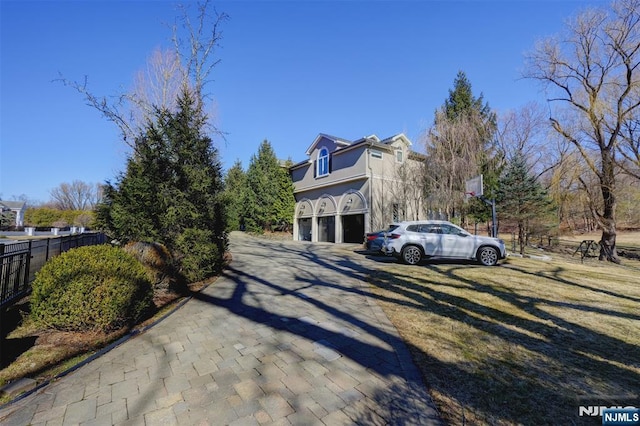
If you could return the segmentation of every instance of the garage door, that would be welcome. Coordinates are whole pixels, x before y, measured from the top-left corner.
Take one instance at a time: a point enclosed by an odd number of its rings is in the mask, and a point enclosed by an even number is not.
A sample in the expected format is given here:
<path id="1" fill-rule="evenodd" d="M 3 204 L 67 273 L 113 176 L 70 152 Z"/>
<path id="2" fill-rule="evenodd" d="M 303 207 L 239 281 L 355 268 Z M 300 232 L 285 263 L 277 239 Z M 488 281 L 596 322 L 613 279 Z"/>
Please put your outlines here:
<path id="1" fill-rule="evenodd" d="M 348 215 L 342 216 L 343 224 L 343 242 L 348 243 L 362 243 L 364 239 L 364 214 L 356 214 L 354 215 Z"/>

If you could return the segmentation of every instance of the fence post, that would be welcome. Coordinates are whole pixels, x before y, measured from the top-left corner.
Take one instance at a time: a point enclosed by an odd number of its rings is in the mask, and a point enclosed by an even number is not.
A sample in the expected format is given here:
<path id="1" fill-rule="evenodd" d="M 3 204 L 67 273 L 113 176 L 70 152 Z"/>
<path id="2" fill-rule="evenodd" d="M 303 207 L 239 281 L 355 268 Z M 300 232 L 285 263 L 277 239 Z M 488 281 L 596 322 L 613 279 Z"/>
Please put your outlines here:
<path id="1" fill-rule="evenodd" d="M 4 258 L 5 250 L 5 243 L 0 243 L 0 297 L 0 303 L 4 302 L 5 293 L 9 291 L 10 281 L 10 273 L 9 275 L 10 266 L 4 266 L 7 264 Z M 4 310 L 0 309 L 0 314 L 1 316 Z"/>
<path id="2" fill-rule="evenodd" d="M 4 302 L 3 301 L 5 292 L 8 291 L 9 285 L 9 275 L 7 271 L 6 262 L 4 258 L 5 248 L 5 244 L 0 242 L 0 303 Z M 1 315 L 1 310 L 0 313 Z"/>
<path id="3" fill-rule="evenodd" d="M 49 260 L 49 256 L 50 244 L 51 239 L 49 238 L 47 238 L 46 251 L 45 259 L 45 263 Z"/>
<path id="4" fill-rule="evenodd" d="M 32 251 L 32 244 L 33 240 L 29 240 L 28 248 L 28 252 L 26 258 L 25 276 L 24 281 L 24 287 L 25 291 L 28 288 L 29 284 L 29 279 L 31 274 L 30 267 L 30 263 Z"/>
<path id="5" fill-rule="evenodd" d="M 2 260 L 0 264 L 0 302 L 1 304 L 4 291 L 4 278 L 5 280 L 4 264 L 5 264 L 3 256 L 5 251 L 5 244 L 0 242 L 0 259 Z M 4 305 L 0 305 L 0 361 L 3 361 L 3 357 L 2 350 L 5 346 L 5 331 L 3 326 L 4 322 L 5 309 L 6 310 Z"/>

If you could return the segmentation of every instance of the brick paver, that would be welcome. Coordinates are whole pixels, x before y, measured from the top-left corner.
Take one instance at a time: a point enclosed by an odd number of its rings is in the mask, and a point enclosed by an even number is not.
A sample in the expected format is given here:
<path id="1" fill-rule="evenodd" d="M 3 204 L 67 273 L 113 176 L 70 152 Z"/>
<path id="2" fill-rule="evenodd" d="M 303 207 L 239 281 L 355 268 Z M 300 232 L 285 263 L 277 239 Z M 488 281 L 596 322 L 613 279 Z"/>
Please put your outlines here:
<path id="1" fill-rule="evenodd" d="M 169 316 L 141 335 L 135 336 L 109 352 L 32 394 L 0 409 L 0 425 L 48 424 L 189 425 L 249 425 L 440 424 L 427 392 L 398 333 L 368 293 L 365 281 L 369 270 L 377 265 L 359 255 L 334 245 L 257 239 L 235 232 L 231 238 L 232 263 L 219 279 Z"/>

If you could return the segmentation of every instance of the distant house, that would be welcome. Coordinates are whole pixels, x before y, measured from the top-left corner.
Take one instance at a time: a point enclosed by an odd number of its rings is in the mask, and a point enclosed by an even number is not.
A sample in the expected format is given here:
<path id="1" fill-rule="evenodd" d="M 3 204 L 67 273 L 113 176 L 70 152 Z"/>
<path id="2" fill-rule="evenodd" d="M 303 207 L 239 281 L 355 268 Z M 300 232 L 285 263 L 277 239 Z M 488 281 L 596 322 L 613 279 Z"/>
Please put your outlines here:
<path id="1" fill-rule="evenodd" d="M 22 201 L 4 201 L 0 200 L 0 213 L 3 219 L 1 224 L 4 226 L 13 226 L 20 227 L 24 226 L 24 215 L 26 211 L 26 203 Z M 4 219 L 10 216 L 12 218 L 11 223 L 7 223 Z"/>
<path id="2" fill-rule="evenodd" d="M 393 221 L 423 219 L 423 199 L 418 177 L 425 157 L 410 150 L 412 143 L 403 133 L 381 140 L 375 134 L 353 141 L 320 133 L 306 151 L 307 159 L 294 165 L 290 169 L 293 182 L 296 205 L 294 216 L 293 239 L 301 240 L 343 243 L 362 243 L 365 233 L 384 229 Z"/>

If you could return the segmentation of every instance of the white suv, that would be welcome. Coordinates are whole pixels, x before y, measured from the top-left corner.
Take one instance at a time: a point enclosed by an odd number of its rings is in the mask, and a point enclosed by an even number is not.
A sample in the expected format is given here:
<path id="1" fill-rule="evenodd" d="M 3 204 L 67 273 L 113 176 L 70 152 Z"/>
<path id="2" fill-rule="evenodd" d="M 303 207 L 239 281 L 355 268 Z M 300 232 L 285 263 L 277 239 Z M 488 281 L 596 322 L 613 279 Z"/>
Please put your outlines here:
<path id="1" fill-rule="evenodd" d="M 473 235 L 461 228 L 447 221 L 427 220 L 429 221 L 411 221 L 396 223 L 397 227 L 386 236 L 386 240 L 382 247 L 382 251 L 389 256 L 394 256 L 401 259 L 406 263 L 413 265 L 417 264 L 424 258 L 474 259 L 486 266 L 495 266 L 499 259 L 505 259 L 506 253 L 504 241 L 496 238 Z"/>

